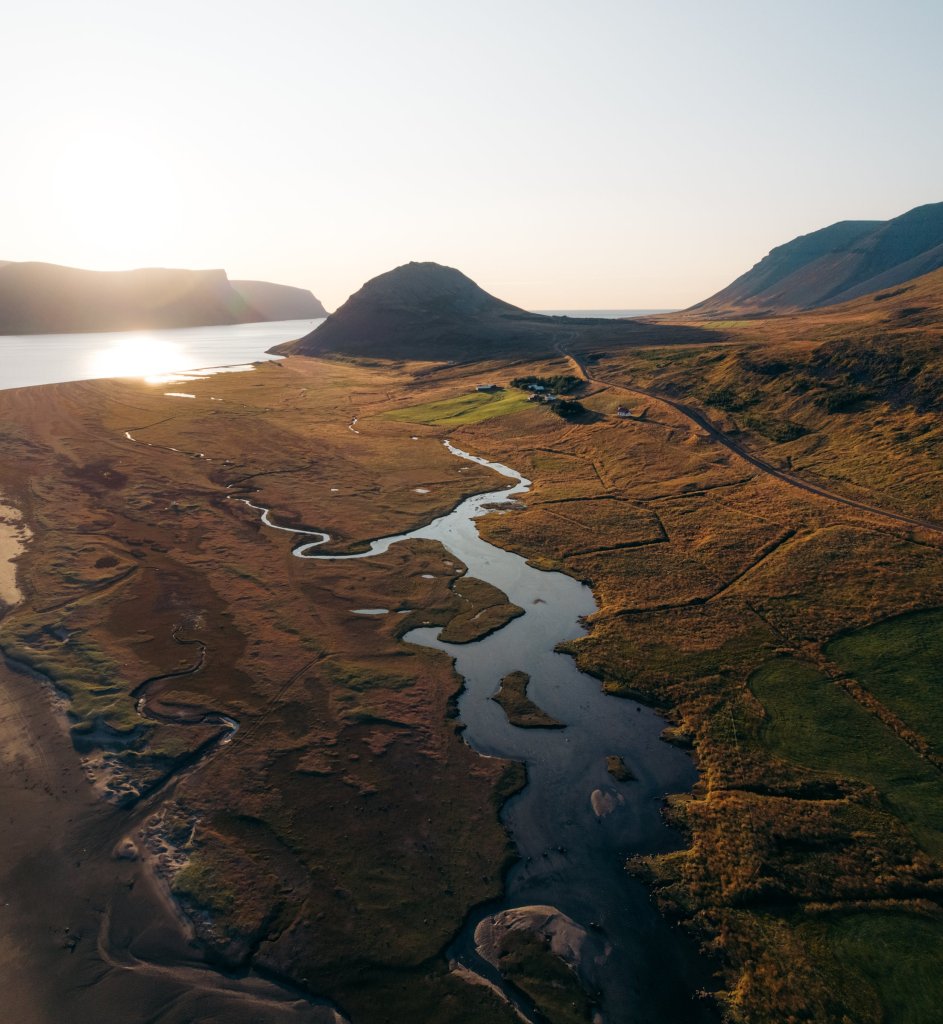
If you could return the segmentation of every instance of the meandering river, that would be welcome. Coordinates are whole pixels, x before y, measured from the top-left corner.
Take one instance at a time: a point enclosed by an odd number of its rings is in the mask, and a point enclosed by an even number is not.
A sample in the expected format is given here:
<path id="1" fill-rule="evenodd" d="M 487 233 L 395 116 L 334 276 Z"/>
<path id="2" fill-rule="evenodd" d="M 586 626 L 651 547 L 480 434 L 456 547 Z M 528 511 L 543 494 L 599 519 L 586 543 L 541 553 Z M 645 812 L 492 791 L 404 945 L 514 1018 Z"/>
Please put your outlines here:
<path id="1" fill-rule="evenodd" d="M 526 613 L 480 641 L 462 645 L 441 642 L 438 627 L 413 629 L 404 640 L 449 653 L 466 683 L 458 705 L 466 741 L 480 754 L 522 761 L 527 768 L 527 787 L 504 806 L 503 817 L 522 859 L 509 872 L 502 900 L 473 911 L 448 953 L 465 967 L 498 983 L 516 1001 L 517 997 L 475 952 L 474 930 L 481 918 L 504 909 L 537 904 L 556 907 L 588 931 L 582 969 L 590 988 L 600 993 L 600 1005 L 606 1024 L 643 1024 L 716 1020 L 708 1004 L 693 998 L 695 990 L 708 984 L 709 971 L 688 940 L 656 911 L 644 886 L 624 871 L 627 855 L 677 849 L 680 838 L 661 821 L 660 806 L 667 793 L 689 790 L 697 777 L 689 755 L 659 739 L 666 720 L 636 703 L 604 694 L 599 681 L 579 671 L 573 659 L 554 650 L 560 642 L 585 634 L 581 619 L 597 610 L 590 588 L 562 573 L 538 571 L 517 555 L 482 540 L 474 522 L 496 503 L 528 491 L 531 482 L 509 467 L 471 455 L 445 442 L 452 454 L 492 468 L 514 482 L 504 488 L 465 499 L 453 511 L 416 530 L 373 541 L 368 551 L 352 555 L 325 555 L 316 550 L 330 538 L 314 531 L 288 531 L 318 538 L 300 543 L 293 553 L 299 558 L 339 560 L 369 558 L 407 539 L 435 539 L 468 567 L 469 574 L 501 589 Z M 563 729 L 523 729 L 511 725 L 501 707 L 491 699 L 502 677 L 516 669 L 530 673 L 529 696 L 546 712 L 566 725 Z M 606 755 L 619 755 L 637 778 L 619 783 L 607 772 Z M 255 505 L 267 526 L 278 528 L 269 511 Z M 526 1000 L 517 1002 L 527 1015 Z"/>
<path id="2" fill-rule="evenodd" d="M 697 777 L 689 756 L 659 739 L 666 722 L 648 708 L 603 693 L 599 681 L 579 671 L 573 659 L 556 651 L 558 643 L 585 634 L 581 619 L 597 610 L 590 588 L 561 573 L 538 571 L 517 554 L 493 546 L 480 538 L 475 523 L 491 506 L 528 491 L 531 482 L 509 467 L 471 455 L 445 442 L 455 456 L 487 466 L 511 480 L 507 486 L 463 500 L 453 511 L 416 530 L 373 541 L 368 551 L 354 555 L 325 555 L 316 550 L 330 539 L 327 534 L 278 526 L 277 513 L 239 498 L 260 512 L 264 525 L 299 535 L 295 556 L 314 559 L 366 559 L 405 539 L 434 539 L 468 567 L 469 574 L 501 589 L 526 613 L 482 640 L 461 646 L 441 642 L 438 628 L 414 629 L 404 639 L 448 653 L 466 683 L 458 705 L 465 739 L 478 753 L 524 762 L 528 785 L 505 805 L 502 815 L 521 857 L 506 877 L 503 898 L 472 911 L 447 953 L 462 966 L 493 981 L 530 1017 L 530 1006 L 476 952 L 474 931 L 481 919 L 505 909 L 533 905 L 554 906 L 587 931 L 581 970 L 589 988 L 597 993 L 605 1024 L 684 1023 L 716 1020 L 708 1004 L 693 998 L 694 991 L 709 983 L 709 970 L 690 942 L 657 913 L 644 886 L 624 872 L 627 855 L 677 849 L 680 838 L 663 824 L 659 808 L 666 793 L 689 790 Z M 96 372 L 77 360 L 94 346 L 94 335 L 0 338 L 0 353 L 5 357 L 0 388 L 118 374 L 141 375 L 141 364 L 120 367 L 121 356 L 141 349 L 141 336 L 97 336 L 119 358 Z M 143 372 L 159 373 L 259 359 L 271 345 L 311 330 L 312 322 L 292 322 L 197 329 L 205 343 L 187 349 L 162 348 L 160 365 L 149 365 Z M 561 729 L 523 729 L 510 725 L 502 708 L 491 699 L 502 677 L 518 669 L 530 674 L 529 697 L 566 727 Z M 618 783 L 606 770 L 606 756 L 619 755 L 636 779 Z M 172 335 L 175 346 L 187 332 L 149 332 Z M 238 723 L 219 719 L 231 735 Z"/>

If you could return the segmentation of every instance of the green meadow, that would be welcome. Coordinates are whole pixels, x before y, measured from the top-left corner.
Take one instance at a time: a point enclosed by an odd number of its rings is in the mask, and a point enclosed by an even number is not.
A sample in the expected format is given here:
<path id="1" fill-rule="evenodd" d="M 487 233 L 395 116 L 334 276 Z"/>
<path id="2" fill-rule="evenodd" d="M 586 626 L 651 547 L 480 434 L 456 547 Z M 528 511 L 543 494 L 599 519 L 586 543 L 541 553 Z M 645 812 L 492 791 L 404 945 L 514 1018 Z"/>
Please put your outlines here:
<path id="1" fill-rule="evenodd" d="M 828 655 L 904 721 L 909 727 L 924 736 L 937 754 L 943 754 L 943 610 L 937 609 L 900 616 L 835 640 L 826 649 Z"/>
<path id="2" fill-rule="evenodd" d="M 828 950 L 848 973 L 844 981 L 859 984 L 858 995 L 868 994 L 879 1004 L 884 1024 L 935 1024 L 940 1020 L 943 1001 L 943 919 L 939 915 L 888 911 L 843 914 L 826 920 L 824 939 Z"/>
<path id="3" fill-rule="evenodd" d="M 431 425 L 453 426 L 476 423 L 517 412 L 527 406 L 528 398 L 519 391 L 498 391 L 494 392 L 473 392 L 434 402 L 421 404 L 385 413 L 384 418 L 401 421 Z"/>
<path id="4" fill-rule="evenodd" d="M 769 661 L 751 676 L 750 687 L 765 707 L 768 717 L 763 730 L 763 741 L 778 755 L 813 771 L 872 784 L 878 791 L 887 807 L 905 823 L 919 843 L 933 856 L 943 856 L 943 780 L 938 770 L 922 758 L 873 715 L 864 709 L 843 689 L 812 666 L 788 657 Z"/>

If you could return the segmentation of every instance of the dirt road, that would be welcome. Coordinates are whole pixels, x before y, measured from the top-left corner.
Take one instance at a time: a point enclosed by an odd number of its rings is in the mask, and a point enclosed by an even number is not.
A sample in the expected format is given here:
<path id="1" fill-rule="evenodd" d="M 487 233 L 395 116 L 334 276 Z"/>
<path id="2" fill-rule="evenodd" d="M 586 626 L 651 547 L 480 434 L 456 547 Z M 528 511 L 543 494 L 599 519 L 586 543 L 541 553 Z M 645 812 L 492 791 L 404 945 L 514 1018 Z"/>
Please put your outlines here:
<path id="1" fill-rule="evenodd" d="M 649 390 L 620 383 L 591 374 L 581 359 L 569 351 L 561 350 L 586 380 L 610 388 L 641 396 L 669 406 L 699 427 L 711 438 L 760 471 L 802 491 L 878 517 L 894 523 L 902 524 L 943 534 L 943 524 L 928 520 L 892 511 L 857 500 L 806 480 L 775 465 L 747 448 L 722 431 L 699 410 L 685 403 Z"/>

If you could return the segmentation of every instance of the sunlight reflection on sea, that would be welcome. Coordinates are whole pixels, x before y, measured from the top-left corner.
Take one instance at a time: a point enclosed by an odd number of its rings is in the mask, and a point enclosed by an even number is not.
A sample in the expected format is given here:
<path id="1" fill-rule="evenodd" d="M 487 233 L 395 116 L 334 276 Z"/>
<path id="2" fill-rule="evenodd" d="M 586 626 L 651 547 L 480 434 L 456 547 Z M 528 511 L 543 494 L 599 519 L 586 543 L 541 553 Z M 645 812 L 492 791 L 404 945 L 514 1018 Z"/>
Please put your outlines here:
<path id="1" fill-rule="evenodd" d="M 0 336 L 0 389 L 14 388 L 108 377 L 141 377 L 155 384 L 174 383 L 202 373 L 205 368 L 235 367 L 246 368 L 256 361 L 278 359 L 266 351 L 273 346 L 306 335 L 323 320 L 296 320 L 195 328 L 47 335 Z"/>

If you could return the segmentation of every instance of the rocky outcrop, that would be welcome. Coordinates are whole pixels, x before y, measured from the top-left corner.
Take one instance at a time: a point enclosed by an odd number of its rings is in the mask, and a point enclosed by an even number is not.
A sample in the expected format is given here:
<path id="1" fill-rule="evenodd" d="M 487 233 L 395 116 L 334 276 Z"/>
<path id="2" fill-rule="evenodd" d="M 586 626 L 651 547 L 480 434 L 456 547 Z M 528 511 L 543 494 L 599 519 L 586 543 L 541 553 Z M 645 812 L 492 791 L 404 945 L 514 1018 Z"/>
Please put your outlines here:
<path id="1" fill-rule="evenodd" d="M 543 905 L 534 905 L 509 909 L 483 919 L 475 929 L 476 950 L 482 958 L 496 968 L 500 968 L 500 959 L 505 938 L 510 931 L 527 931 L 545 941 L 549 946 L 550 952 L 574 969 L 579 969 L 584 962 L 584 948 L 589 937 L 585 929 L 555 907 Z"/>

